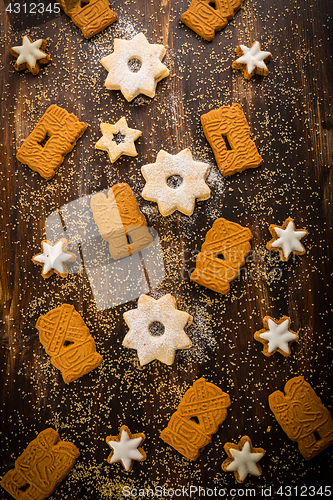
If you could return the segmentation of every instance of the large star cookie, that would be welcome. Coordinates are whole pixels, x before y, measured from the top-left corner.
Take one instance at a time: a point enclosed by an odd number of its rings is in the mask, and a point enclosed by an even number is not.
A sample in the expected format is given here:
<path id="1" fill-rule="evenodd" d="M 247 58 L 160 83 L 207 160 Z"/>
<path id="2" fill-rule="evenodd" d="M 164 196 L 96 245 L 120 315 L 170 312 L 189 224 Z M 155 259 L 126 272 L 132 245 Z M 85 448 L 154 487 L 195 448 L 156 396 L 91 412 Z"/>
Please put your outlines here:
<path id="1" fill-rule="evenodd" d="M 296 332 L 289 330 L 290 318 L 285 316 L 276 322 L 274 319 L 269 316 L 265 316 L 263 322 L 264 328 L 254 333 L 254 338 L 264 345 L 263 354 L 266 356 L 272 356 L 275 352 L 279 352 L 286 357 L 291 354 L 289 343 L 293 342 L 298 340 L 298 335 Z"/>
<path id="2" fill-rule="evenodd" d="M 125 312 L 124 317 L 126 323 L 130 329 L 123 341 L 123 346 L 137 350 L 140 365 L 142 366 L 156 359 L 170 366 L 174 362 L 175 354 L 177 349 L 183 349 L 191 347 L 192 343 L 190 339 L 184 331 L 185 326 L 190 325 L 193 319 L 191 315 L 183 311 L 179 311 L 176 306 L 176 300 L 172 295 L 168 294 L 156 300 L 146 295 L 142 295 L 138 301 L 138 308 Z"/>
<path id="3" fill-rule="evenodd" d="M 48 278 L 54 273 L 58 274 L 62 277 L 66 277 L 68 274 L 68 270 L 65 262 L 70 262 L 75 261 L 76 257 L 72 252 L 66 252 L 67 243 L 67 239 L 63 238 L 54 245 L 47 240 L 42 240 L 42 253 L 33 256 L 32 261 L 35 263 L 43 266 L 42 275 L 43 278 Z"/>
<path id="4" fill-rule="evenodd" d="M 189 149 L 185 149 L 176 155 L 172 155 L 162 150 L 158 154 L 155 163 L 142 166 L 141 171 L 147 183 L 144 188 L 142 193 L 142 197 L 147 200 L 157 202 L 160 213 L 164 216 L 170 215 L 177 210 L 189 216 L 194 212 L 196 198 L 200 201 L 210 198 L 210 190 L 205 181 L 209 171 L 209 165 L 205 163 L 194 161 L 191 153 Z"/>
<path id="5" fill-rule="evenodd" d="M 134 143 L 137 139 L 141 136 L 142 132 L 138 130 L 129 128 L 125 117 L 123 117 L 114 124 L 101 123 L 102 138 L 95 144 L 95 148 L 101 150 L 109 152 L 110 161 L 113 163 L 123 154 L 130 156 L 137 156 L 137 152 Z"/>
<path id="6" fill-rule="evenodd" d="M 161 62 L 166 52 L 165 46 L 158 44 L 150 44 L 143 33 L 138 33 L 132 40 L 114 39 L 114 52 L 108 56 L 102 58 L 101 63 L 109 73 L 105 82 L 106 89 L 119 90 L 129 102 L 141 93 L 151 97 L 155 96 L 157 82 L 169 75 L 169 69 Z"/>
<path id="7" fill-rule="evenodd" d="M 261 475 L 261 468 L 257 463 L 264 455 L 266 451 L 261 448 L 253 448 L 252 446 L 251 439 L 247 436 L 243 436 L 237 445 L 230 443 L 225 443 L 224 448 L 229 458 L 224 461 L 221 468 L 225 471 L 232 471 L 235 473 L 236 481 L 240 483 L 244 482 L 248 474 L 257 476 Z"/>
<path id="8" fill-rule="evenodd" d="M 44 52 L 47 45 L 47 41 L 40 39 L 34 42 L 32 40 L 29 36 L 24 36 L 22 46 L 16 46 L 11 48 L 10 51 L 13 56 L 17 58 L 15 65 L 15 70 L 20 71 L 27 69 L 34 75 L 38 75 L 40 68 L 40 64 L 47 64 L 50 60 L 50 56 Z"/>
<path id="9" fill-rule="evenodd" d="M 295 227 L 294 220 L 291 218 L 287 218 L 281 227 L 274 224 L 269 226 L 269 230 L 273 238 L 267 244 L 267 250 L 275 250 L 279 251 L 280 259 L 283 261 L 287 261 L 290 257 L 293 252 L 297 255 L 303 255 L 305 252 L 305 247 L 301 244 L 301 240 L 308 235 L 308 231 L 304 230 L 296 230 Z"/>
<path id="10" fill-rule="evenodd" d="M 106 441 L 112 450 L 107 460 L 110 464 L 121 461 L 126 471 L 131 471 L 133 466 L 133 460 L 142 461 L 146 459 L 146 454 L 140 446 L 145 438 L 145 434 L 142 433 L 132 434 L 127 426 L 124 425 L 120 429 L 119 436 L 107 436 Z"/>
<path id="11" fill-rule="evenodd" d="M 260 42 L 254 42 L 250 48 L 243 45 L 239 45 L 236 49 L 237 56 L 239 56 L 237 60 L 233 62 L 232 66 L 233 68 L 243 70 L 245 79 L 249 79 L 256 74 L 263 76 L 267 76 L 268 72 L 268 69 L 266 65 L 272 57 L 271 53 L 267 51 L 261 51 Z"/>

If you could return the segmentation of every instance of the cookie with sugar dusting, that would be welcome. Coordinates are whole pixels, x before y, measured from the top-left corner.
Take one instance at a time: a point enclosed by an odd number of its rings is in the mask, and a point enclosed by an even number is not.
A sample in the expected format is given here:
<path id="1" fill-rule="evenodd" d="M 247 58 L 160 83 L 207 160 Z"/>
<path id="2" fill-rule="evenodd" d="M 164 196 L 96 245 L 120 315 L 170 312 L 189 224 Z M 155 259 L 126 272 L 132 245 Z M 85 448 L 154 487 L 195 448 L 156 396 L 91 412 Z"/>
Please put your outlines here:
<path id="1" fill-rule="evenodd" d="M 159 81 L 169 75 L 169 69 L 161 62 L 165 56 L 166 50 L 162 44 L 150 44 L 143 33 L 138 33 L 132 40 L 114 39 L 114 52 L 111 54 L 101 59 L 101 63 L 109 73 L 105 82 L 106 89 L 116 90 L 120 90 L 127 101 L 132 101 L 138 94 L 144 94 L 152 98 L 155 96 L 156 86 Z"/>

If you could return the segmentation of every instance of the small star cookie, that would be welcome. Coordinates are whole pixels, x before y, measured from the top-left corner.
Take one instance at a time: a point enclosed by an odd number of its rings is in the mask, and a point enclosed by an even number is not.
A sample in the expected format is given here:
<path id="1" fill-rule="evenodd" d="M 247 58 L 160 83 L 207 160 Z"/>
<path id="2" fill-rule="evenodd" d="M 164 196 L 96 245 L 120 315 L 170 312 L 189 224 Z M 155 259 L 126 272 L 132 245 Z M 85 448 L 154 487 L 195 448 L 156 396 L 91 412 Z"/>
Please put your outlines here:
<path id="1" fill-rule="evenodd" d="M 238 444 L 228 443 L 224 444 L 224 448 L 229 458 L 224 461 L 222 465 L 222 470 L 227 471 L 234 471 L 237 483 L 243 483 L 245 480 L 248 474 L 259 476 L 262 472 L 261 468 L 257 463 L 264 455 L 266 451 L 261 448 L 253 448 L 252 446 L 251 439 L 247 436 L 243 436 L 240 440 Z"/>
<path id="2" fill-rule="evenodd" d="M 263 323 L 264 328 L 259 331 L 255 332 L 254 337 L 257 341 L 261 342 L 264 346 L 263 353 L 266 356 L 271 356 L 277 352 L 279 352 L 286 357 L 291 354 L 289 343 L 298 341 L 298 335 L 296 332 L 289 330 L 290 318 L 285 316 L 280 319 L 281 320 L 276 321 L 269 316 L 264 316 Z"/>
<path id="3" fill-rule="evenodd" d="M 111 163 L 113 163 L 123 154 L 130 156 L 137 156 L 137 152 L 134 143 L 141 135 L 141 131 L 129 128 L 125 117 L 123 117 L 114 124 L 101 123 L 102 138 L 95 144 L 95 148 L 101 150 L 108 151 Z"/>
<path id="4" fill-rule="evenodd" d="M 142 193 L 142 197 L 149 201 L 157 202 L 160 213 L 164 216 L 170 215 L 177 210 L 189 216 L 193 213 L 196 199 L 200 201 L 210 198 L 210 190 L 205 181 L 209 172 L 209 165 L 205 163 L 194 161 L 191 153 L 189 149 L 185 149 L 176 155 L 172 155 L 162 150 L 158 154 L 155 163 L 142 166 L 141 171 L 147 183 L 144 188 Z"/>
<path id="5" fill-rule="evenodd" d="M 128 102 L 140 94 L 144 94 L 152 98 L 155 96 L 156 86 L 159 81 L 169 75 L 169 69 L 161 62 L 164 57 L 166 50 L 164 46 L 160 44 L 150 44 L 143 33 L 138 33 L 132 40 L 114 39 L 114 52 L 108 56 L 102 58 L 101 63 L 109 73 L 105 82 L 106 89 L 120 90 Z"/>
<path id="6" fill-rule="evenodd" d="M 184 331 L 185 326 L 191 324 L 193 319 L 191 315 L 184 311 L 179 311 L 176 306 L 176 300 L 170 293 L 156 300 L 146 295 L 142 295 L 139 299 L 137 308 L 124 313 L 124 319 L 129 328 L 129 330 L 123 341 L 123 346 L 137 350 L 140 365 L 142 366 L 156 359 L 170 366 L 174 362 L 175 354 L 177 349 L 185 349 L 191 347 L 192 343 L 190 339 Z"/>
<path id="7" fill-rule="evenodd" d="M 146 454 L 140 446 L 145 438 L 145 434 L 143 433 L 132 434 L 127 426 L 123 425 L 120 429 L 119 436 L 107 436 L 106 441 L 112 450 L 107 460 L 110 464 L 120 461 L 127 472 L 132 470 L 134 460 L 141 461 L 146 460 Z"/>
<path id="8" fill-rule="evenodd" d="M 42 240 L 42 253 L 33 256 L 32 261 L 36 264 L 43 266 L 42 275 L 43 278 L 48 278 L 54 273 L 58 274 L 62 277 L 66 277 L 68 274 L 67 266 L 63 262 L 71 262 L 75 261 L 76 257 L 72 252 L 66 252 L 66 248 L 68 243 L 67 239 L 63 238 L 54 245 L 47 240 Z"/>
<path id="9" fill-rule="evenodd" d="M 232 66 L 233 68 L 243 70 L 245 79 L 250 79 L 256 74 L 263 76 L 267 76 L 268 72 L 268 69 L 265 63 L 268 63 L 272 57 L 272 53 L 265 51 L 261 51 L 260 43 L 255 41 L 250 48 L 243 45 L 239 45 L 236 49 L 237 56 L 239 56 L 237 60 L 233 62 Z"/>
<path id="10" fill-rule="evenodd" d="M 274 238 L 267 243 L 267 250 L 275 250 L 279 251 L 280 259 L 283 261 L 287 261 L 290 257 L 293 252 L 297 255 L 303 255 L 306 251 L 304 247 L 300 241 L 308 235 L 308 231 L 304 230 L 297 230 L 296 231 L 294 221 L 292 218 L 287 218 L 281 227 L 274 224 L 269 226 L 269 231 Z"/>
<path id="11" fill-rule="evenodd" d="M 22 46 L 16 46 L 11 48 L 10 51 L 13 56 L 17 58 L 15 65 L 15 70 L 20 71 L 27 69 L 34 75 L 38 75 L 40 68 L 40 64 L 46 64 L 50 62 L 50 56 L 44 52 L 47 45 L 47 41 L 40 39 L 34 42 L 32 40 L 29 36 L 24 36 Z"/>

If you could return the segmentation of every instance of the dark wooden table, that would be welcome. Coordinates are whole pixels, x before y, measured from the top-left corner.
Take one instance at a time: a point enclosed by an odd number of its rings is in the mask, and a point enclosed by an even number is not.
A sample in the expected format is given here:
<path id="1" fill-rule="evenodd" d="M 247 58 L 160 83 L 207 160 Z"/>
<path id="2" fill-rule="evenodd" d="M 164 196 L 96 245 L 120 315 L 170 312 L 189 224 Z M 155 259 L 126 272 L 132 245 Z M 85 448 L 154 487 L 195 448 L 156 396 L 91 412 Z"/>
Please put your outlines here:
<path id="1" fill-rule="evenodd" d="M 244 6 L 210 44 L 180 23 L 180 15 L 187 9 L 188 1 L 146 0 L 110 3 L 120 20 L 88 42 L 63 12 L 58 15 L 7 14 L 8 0 L 1 4 L 1 228 L 1 413 L 1 476 L 14 466 L 14 462 L 37 433 L 50 426 L 79 448 L 81 455 L 71 473 L 53 494 L 52 499 L 86 500 L 121 499 L 123 486 L 138 488 L 198 486 L 225 489 L 225 498 L 237 497 L 254 489 L 259 499 L 263 488 L 272 488 L 266 498 L 287 498 L 287 487 L 331 486 L 333 447 L 307 462 L 277 423 L 268 406 L 267 396 L 294 376 L 303 374 L 330 411 L 332 407 L 332 198 L 333 119 L 332 114 L 332 0 L 244 1 Z M 129 183 L 150 226 L 157 231 L 162 251 L 162 282 L 147 284 L 147 293 L 156 299 L 169 292 L 176 297 L 179 309 L 188 311 L 195 319 L 188 331 L 194 345 L 189 351 L 179 351 L 172 367 L 156 361 L 140 369 L 135 351 L 121 347 L 127 329 L 122 313 L 136 307 L 138 295 L 126 295 L 120 277 L 108 276 L 107 288 L 112 291 L 112 307 L 98 310 L 87 269 L 78 267 L 65 279 L 55 275 L 45 281 L 31 259 L 39 250 L 48 216 L 65 205 L 112 186 L 119 181 Z M 156 205 L 140 197 L 144 183 L 140 166 L 154 162 L 160 148 L 174 155 L 188 146 L 197 160 L 210 162 L 210 199 L 198 203 L 191 218 L 177 212 L 165 218 L 160 215 Z M 227 419 L 196 461 L 192 463 L 162 441 L 160 434 L 188 388 L 201 376 L 221 387 L 232 399 Z M 41 345 L 35 325 L 39 316 L 64 303 L 73 304 L 85 321 L 104 360 L 101 366 L 82 378 L 66 385 Z M 128 103 L 120 93 L 103 87 L 107 73 L 98 61 L 112 51 L 114 38 L 130 38 L 143 31 L 150 42 L 162 43 L 168 48 L 164 61 L 171 75 L 158 84 L 155 99 L 141 96 Z M 251 258 L 231 287 L 231 293 L 224 296 L 190 282 L 189 275 L 208 229 L 219 216 L 251 229 L 253 236 Z M 16 160 L 16 151 L 52 102 L 65 108 L 90 126 L 51 181 L 46 181 Z M 237 102 L 242 105 L 264 163 L 261 167 L 226 178 L 221 176 L 200 124 L 200 115 L 212 109 Z M 113 123 L 125 115 L 130 127 L 143 131 L 137 145 L 138 158 L 123 157 L 111 165 L 107 154 L 93 149 L 100 136 L 99 122 Z M 254 446 L 264 448 L 267 453 L 261 461 L 262 477 L 249 476 L 243 485 L 236 484 L 233 473 L 220 470 L 226 456 L 223 447 L 228 440 L 237 443 L 242 435 L 250 435 Z M 253 339 L 265 315 L 291 317 L 291 328 L 299 333 L 299 343 L 292 346 L 292 353 L 287 359 L 278 353 L 268 359 L 262 353 L 262 345 Z M 107 435 L 115 435 L 124 423 L 134 432 L 145 432 L 146 462 L 135 462 L 132 473 L 126 473 L 120 464 L 110 465 L 105 461 L 110 451 L 104 440 Z M 293 217 L 298 228 L 307 228 L 306 254 L 283 263 L 266 251 L 270 223 L 281 225 L 287 217 Z M 47 40 L 52 63 L 42 68 L 38 76 L 16 72 L 10 48 L 21 43 L 24 34 Z M 268 76 L 245 81 L 241 72 L 231 69 L 237 44 L 249 45 L 257 40 L 273 54 Z M 12 498 L 2 489 L 1 499 Z M 80 208 L 74 203 L 71 214 Z"/>

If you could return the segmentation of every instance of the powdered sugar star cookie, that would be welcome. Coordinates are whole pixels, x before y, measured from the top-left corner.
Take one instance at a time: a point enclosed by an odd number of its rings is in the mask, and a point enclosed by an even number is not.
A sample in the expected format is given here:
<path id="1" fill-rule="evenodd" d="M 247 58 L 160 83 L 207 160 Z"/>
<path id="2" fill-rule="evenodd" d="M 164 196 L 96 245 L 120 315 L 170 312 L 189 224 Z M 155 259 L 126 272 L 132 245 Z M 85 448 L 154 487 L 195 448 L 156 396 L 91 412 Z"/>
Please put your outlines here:
<path id="1" fill-rule="evenodd" d="M 146 459 L 146 454 L 140 446 L 145 438 L 145 434 L 143 433 L 132 434 L 127 426 L 123 425 L 120 429 L 119 436 L 108 436 L 106 439 L 107 444 L 113 449 L 107 460 L 110 464 L 121 461 L 126 471 L 131 471 L 133 466 L 133 460 L 142 461 Z"/>
<path id="2" fill-rule="evenodd" d="M 15 69 L 18 71 L 23 71 L 21 70 L 28 69 L 34 75 L 38 75 L 40 68 L 40 63 L 47 64 L 50 60 L 50 56 L 44 52 L 47 45 L 47 41 L 40 39 L 34 42 L 32 40 L 29 36 L 24 36 L 22 46 L 16 46 L 11 48 L 10 51 L 13 56 L 17 58 L 15 65 Z"/>
<path id="3" fill-rule="evenodd" d="M 236 49 L 236 52 L 239 57 L 232 65 L 233 68 L 243 70 L 245 79 L 249 79 L 256 74 L 263 76 L 267 76 L 268 72 L 268 69 L 266 65 L 272 57 L 272 53 L 265 51 L 261 51 L 260 43 L 255 41 L 250 48 L 243 45 L 239 45 Z"/>
<path id="4" fill-rule="evenodd" d="M 253 448 L 252 446 L 251 439 L 247 436 L 243 436 L 237 445 L 230 443 L 225 443 L 224 448 L 229 458 L 223 462 L 222 467 L 223 471 L 232 471 L 235 473 L 236 481 L 240 483 L 244 482 L 248 474 L 259 476 L 262 472 L 261 468 L 257 463 L 264 455 L 266 451 L 261 448 Z"/>
<path id="5" fill-rule="evenodd" d="M 308 235 L 308 231 L 304 230 L 296 230 L 295 227 L 294 220 L 291 218 L 287 218 L 281 227 L 273 224 L 269 226 L 269 231 L 274 238 L 267 243 L 267 250 L 279 250 L 280 259 L 283 261 L 287 261 L 290 257 L 293 252 L 297 255 L 303 255 L 306 251 L 304 247 L 300 241 Z"/>
<path id="6" fill-rule="evenodd" d="M 196 198 L 200 201 L 210 198 L 210 190 L 205 181 L 210 168 L 208 164 L 194 161 L 191 153 L 189 149 L 185 149 L 176 155 L 172 155 L 162 150 L 158 154 L 155 163 L 142 166 L 141 171 L 147 183 L 144 188 L 142 193 L 142 197 L 147 200 L 157 202 L 160 213 L 164 216 L 170 215 L 177 210 L 189 216 L 194 212 Z"/>
<path id="7" fill-rule="evenodd" d="M 44 278 L 48 278 L 54 273 L 58 274 L 62 277 L 66 277 L 68 275 L 68 271 L 66 266 L 63 262 L 71 262 L 75 260 L 76 256 L 70 252 L 66 252 L 67 243 L 68 243 L 67 239 L 63 238 L 54 245 L 47 240 L 42 240 L 42 253 L 33 256 L 32 261 L 36 264 L 43 265 L 42 276 Z"/>
<path id="8" fill-rule="evenodd" d="M 169 75 L 169 69 L 161 62 L 166 52 L 165 46 L 158 44 L 150 44 L 143 33 L 138 33 L 132 40 L 114 39 L 114 52 L 108 56 L 102 58 L 101 63 L 109 73 L 105 82 L 106 89 L 119 90 L 129 102 L 141 93 L 151 97 L 155 96 L 157 82 Z"/>
<path id="9" fill-rule="evenodd" d="M 264 346 L 263 353 L 266 356 L 270 356 L 277 352 L 279 352 L 286 357 L 291 354 L 289 343 L 293 342 L 298 340 L 298 333 L 289 330 L 290 318 L 285 316 L 276 322 L 274 319 L 269 316 L 264 316 L 263 323 L 264 328 L 259 331 L 255 332 L 254 337 L 257 341 L 261 342 Z"/>
<path id="10" fill-rule="evenodd" d="M 124 318 L 126 323 L 130 329 L 123 341 L 123 346 L 137 350 L 140 365 L 142 366 L 156 359 L 170 366 L 174 361 L 176 349 L 183 349 L 191 347 L 192 343 L 190 339 L 186 334 L 184 330 L 185 326 L 191 324 L 193 319 L 191 315 L 183 311 L 179 311 L 176 306 L 176 300 L 172 295 L 168 294 L 156 300 L 146 295 L 142 295 L 139 299 L 137 308 L 124 313 Z"/>
<path id="11" fill-rule="evenodd" d="M 130 156 L 137 156 L 137 152 L 134 143 L 141 135 L 141 131 L 129 128 L 125 117 L 123 117 L 114 124 L 101 123 L 101 129 L 103 136 L 95 145 L 95 148 L 101 150 L 109 152 L 110 161 L 113 163 L 123 154 Z"/>

